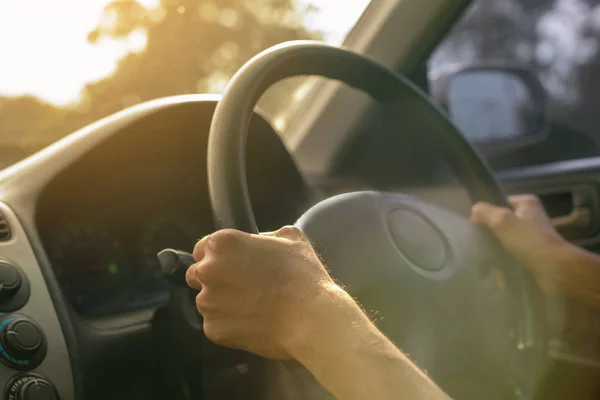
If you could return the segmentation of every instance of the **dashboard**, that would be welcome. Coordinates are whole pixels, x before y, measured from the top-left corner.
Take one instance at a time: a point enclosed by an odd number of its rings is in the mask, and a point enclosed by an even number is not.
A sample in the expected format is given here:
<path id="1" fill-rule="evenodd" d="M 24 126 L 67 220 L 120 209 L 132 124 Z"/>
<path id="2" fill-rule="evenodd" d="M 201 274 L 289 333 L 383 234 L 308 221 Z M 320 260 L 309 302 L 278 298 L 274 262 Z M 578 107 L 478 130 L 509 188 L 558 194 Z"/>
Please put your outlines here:
<path id="1" fill-rule="evenodd" d="M 66 296 L 80 313 L 87 315 L 103 315 L 151 306 L 166 301 L 170 288 L 162 278 L 156 256 L 157 252 L 165 248 L 173 248 L 190 251 L 198 239 L 212 230 L 212 220 L 205 208 L 193 203 L 199 194 L 185 196 L 181 189 L 193 187 L 193 182 L 185 182 L 186 177 L 176 174 L 177 165 L 158 171 L 150 171 L 151 181 L 139 170 L 120 175 L 105 174 L 104 181 L 88 189 L 60 215 L 60 220 L 51 224 L 57 227 L 47 241 L 47 250 L 57 277 Z"/>
<path id="2" fill-rule="evenodd" d="M 155 306 L 163 303 L 169 298 L 170 288 L 161 276 L 156 254 L 165 247 L 191 251 L 196 241 L 213 230 L 213 222 L 208 201 L 206 169 L 206 144 L 213 105 L 200 107 L 184 105 L 166 115 L 154 115 L 133 125 L 96 147 L 63 170 L 45 189 L 39 200 L 37 218 L 38 228 L 51 265 L 64 294 L 76 311 L 85 317 L 104 317 Z M 293 221 L 310 204 L 310 193 L 280 140 L 266 121 L 257 115 L 252 124 L 248 140 L 248 180 L 259 225 L 264 231 Z"/>
<path id="3" fill-rule="evenodd" d="M 190 251 L 197 240 L 214 229 L 208 198 L 206 162 L 206 145 L 210 123 L 216 102 L 187 97 L 181 101 L 170 99 L 167 107 L 157 104 L 95 124 L 38 153 L 30 160 L 0 175 L 0 197 L 15 211 L 1 209 L 20 241 L 1 244 L 3 257 L 13 261 L 25 271 L 32 283 L 31 303 L 19 313 L 40 323 L 48 339 L 48 356 L 37 371 L 54 382 L 62 398 L 74 398 L 68 391 L 86 386 L 86 398 L 152 398 L 156 394 L 152 385 L 171 372 L 165 354 L 147 350 L 157 348 L 155 323 L 170 324 L 161 312 L 174 293 L 161 278 L 155 254 L 166 247 Z M 396 129 L 373 129 L 369 143 L 357 140 L 341 160 L 337 174 L 316 188 L 307 186 L 279 137 L 263 117 L 255 115 L 250 127 L 247 145 L 247 177 L 254 211 L 260 230 L 268 231 L 293 222 L 325 193 L 330 195 L 350 190 L 376 188 L 401 191 L 444 202 L 456 198 L 457 209 L 470 206 L 463 189 L 452 187 L 449 193 L 420 193 L 414 189 L 434 175 L 443 181 L 445 168 L 431 168 L 427 177 L 407 178 L 417 167 L 404 165 L 410 157 L 399 157 L 399 151 L 416 155 L 414 136 L 398 135 Z M 581 319 L 587 322 L 586 338 L 581 339 L 581 323 L 572 320 L 573 340 L 565 341 L 565 313 L 573 314 L 561 304 L 547 307 L 558 315 L 548 315 L 557 327 L 551 336 L 562 340 L 550 342 L 550 349 L 573 364 L 592 363 L 597 369 L 597 345 L 598 319 L 586 314 Z M 150 394 L 135 396 L 122 388 L 147 388 Z M 6 384 L 8 368 L 0 365 L 0 387 Z M 159 342 L 175 346 L 180 335 Z M 186 344 L 186 353 L 199 335 Z"/>

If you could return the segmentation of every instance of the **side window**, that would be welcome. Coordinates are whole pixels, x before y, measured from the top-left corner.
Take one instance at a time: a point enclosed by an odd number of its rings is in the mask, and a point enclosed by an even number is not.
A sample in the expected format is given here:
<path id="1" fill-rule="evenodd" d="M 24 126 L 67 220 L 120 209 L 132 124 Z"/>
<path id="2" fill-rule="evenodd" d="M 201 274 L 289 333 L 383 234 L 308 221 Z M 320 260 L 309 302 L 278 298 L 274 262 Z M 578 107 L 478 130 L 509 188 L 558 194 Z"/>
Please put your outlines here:
<path id="1" fill-rule="evenodd" d="M 476 0 L 472 7 L 431 57 L 429 65 L 432 92 L 436 93 L 436 82 L 440 82 L 452 72 L 469 67 L 492 65 L 496 68 L 513 68 L 527 70 L 536 79 L 546 96 L 543 110 L 544 130 L 536 133 L 535 140 L 511 141 L 510 135 L 516 126 L 507 107 L 502 107 L 503 96 L 498 96 L 493 88 L 500 80 L 504 88 L 513 88 L 510 97 L 519 101 L 520 113 L 528 105 L 530 114 L 535 97 L 523 96 L 523 89 L 509 79 L 499 79 L 497 75 L 481 73 L 477 76 L 469 73 L 469 79 L 462 79 L 462 85 L 456 88 L 477 95 L 471 98 L 472 107 L 467 104 L 468 96 L 449 98 L 454 89 L 449 91 L 447 81 L 442 91 L 449 113 L 468 138 L 476 138 L 477 143 L 494 168 L 502 169 L 596 156 L 600 156 L 600 0 Z M 487 113 L 475 110 L 484 110 L 486 92 L 490 102 Z M 454 87 L 458 80 L 454 78 L 450 85 Z"/>

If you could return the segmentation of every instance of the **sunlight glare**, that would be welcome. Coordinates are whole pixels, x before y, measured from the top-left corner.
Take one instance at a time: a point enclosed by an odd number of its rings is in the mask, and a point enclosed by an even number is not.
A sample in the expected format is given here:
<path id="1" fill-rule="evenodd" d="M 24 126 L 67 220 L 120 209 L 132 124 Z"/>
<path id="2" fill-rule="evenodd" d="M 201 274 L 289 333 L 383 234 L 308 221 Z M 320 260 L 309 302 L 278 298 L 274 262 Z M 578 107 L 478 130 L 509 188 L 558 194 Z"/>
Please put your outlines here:
<path id="1" fill-rule="evenodd" d="M 222 93 L 225 89 L 231 77 L 228 75 L 221 72 L 217 72 L 210 75 L 211 76 L 203 83 L 207 86 L 205 90 L 209 93 L 217 94 L 218 93 Z"/>
<path id="2" fill-rule="evenodd" d="M 147 33 L 142 29 L 136 29 L 128 35 L 127 40 L 126 38 L 127 46 L 128 50 L 132 52 L 137 53 L 142 52 L 146 48 L 147 42 Z"/>
<path id="3" fill-rule="evenodd" d="M 219 10 L 215 4 L 207 2 L 202 4 L 198 7 L 198 14 L 203 21 L 211 22 L 219 18 Z"/>
<path id="4" fill-rule="evenodd" d="M 230 8 L 226 8 L 226 9 L 221 10 L 219 17 L 219 22 L 224 26 L 228 28 L 232 28 L 236 26 L 238 24 L 239 18 L 239 13 L 235 10 Z"/>
<path id="5" fill-rule="evenodd" d="M 94 44 L 87 42 L 87 35 L 99 24 L 112 25 L 117 21 L 110 16 L 101 21 L 103 8 L 112 0 L 20 0 L 16 1 L 0 0 L 0 90 L 0 95 L 32 95 L 57 105 L 66 105 L 80 101 L 86 84 L 105 78 L 115 71 L 120 60 L 129 53 L 143 51 L 147 45 L 147 34 L 141 30 L 134 31 L 127 38 L 119 40 L 102 37 Z M 347 31 L 351 28 L 369 0 L 355 0 L 347 2 L 343 7 L 339 7 L 339 0 L 298 0 L 299 10 L 313 2 L 319 11 L 310 19 L 308 28 L 324 32 L 326 41 L 333 44 L 340 44 Z M 226 27 L 238 26 L 239 15 L 236 10 L 226 8 L 221 10 L 213 2 L 204 2 L 195 12 L 204 21 L 218 21 Z M 150 18 L 154 21 L 162 21 L 165 12 L 160 0 L 136 0 L 145 8 L 154 10 Z M 208 87 L 212 93 L 221 92 L 227 82 L 228 76 L 210 77 Z M 227 61 L 230 49 L 225 49 L 221 57 Z"/>
<path id="6" fill-rule="evenodd" d="M 142 44 L 138 33 L 132 38 L 130 42 L 101 39 L 95 46 L 87 42 L 87 34 L 95 28 L 100 21 L 103 9 L 111 0 L 21 0 L 17 1 L 0 1 L 0 59 L 0 93 L 4 95 L 33 95 L 51 103 L 63 106 L 81 100 L 81 92 L 85 85 L 113 73 L 119 60 L 130 51 L 128 48 L 139 49 Z"/>
<path id="7" fill-rule="evenodd" d="M 275 118 L 274 118 L 272 122 L 275 129 L 279 132 L 283 132 L 285 131 L 286 123 L 286 118 L 283 116 L 279 116 Z"/>
<path id="8" fill-rule="evenodd" d="M 108 12 L 103 15 L 100 19 L 99 26 L 104 29 L 108 30 L 116 26 L 118 20 L 118 16 L 116 12 L 112 11 L 113 12 Z"/>
<path id="9" fill-rule="evenodd" d="M 160 6 L 160 0 L 138 0 L 138 3 L 147 9 L 152 9 L 156 8 Z"/>
<path id="10" fill-rule="evenodd" d="M 293 98 L 293 100 L 297 101 L 301 101 L 310 91 L 310 90 L 314 85 L 314 81 L 310 81 L 306 82 L 299 87 L 294 93 Z"/>

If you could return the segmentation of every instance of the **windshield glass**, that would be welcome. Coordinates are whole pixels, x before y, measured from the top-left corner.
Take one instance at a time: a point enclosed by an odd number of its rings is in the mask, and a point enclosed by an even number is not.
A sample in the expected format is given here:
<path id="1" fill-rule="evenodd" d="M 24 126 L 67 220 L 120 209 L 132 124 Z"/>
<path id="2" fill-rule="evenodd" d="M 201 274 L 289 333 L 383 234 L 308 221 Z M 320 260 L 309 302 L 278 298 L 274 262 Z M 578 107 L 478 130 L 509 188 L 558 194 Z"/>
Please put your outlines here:
<path id="1" fill-rule="evenodd" d="M 7 166 L 60 138 L 92 122 L 132 105 L 164 96 L 193 93 L 220 93 L 234 72 L 248 59 L 262 50 L 281 42 L 298 39 L 317 39 L 339 46 L 371 0 L 348 0 L 341 8 L 339 0 L 178 0 L 21 0 L 0 1 L 0 169 Z M 270 116 L 281 115 L 286 104 L 301 91 L 302 78 L 276 85 L 261 101 L 261 106 Z"/>

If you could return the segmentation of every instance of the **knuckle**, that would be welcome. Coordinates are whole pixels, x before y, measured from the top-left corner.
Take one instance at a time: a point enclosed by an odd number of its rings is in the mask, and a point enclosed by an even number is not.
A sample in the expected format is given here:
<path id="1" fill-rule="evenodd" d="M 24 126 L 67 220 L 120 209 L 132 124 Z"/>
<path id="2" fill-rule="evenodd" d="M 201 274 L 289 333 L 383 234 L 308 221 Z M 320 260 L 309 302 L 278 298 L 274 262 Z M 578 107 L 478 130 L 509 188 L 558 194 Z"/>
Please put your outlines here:
<path id="1" fill-rule="evenodd" d="M 230 250 L 231 246 L 236 246 L 239 242 L 241 238 L 240 232 L 235 230 L 230 229 L 226 229 L 215 232 L 209 236 L 208 241 L 208 245 L 212 251 L 216 252 L 220 252 Z"/>
<path id="2" fill-rule="evenodd" d="M 196 296 L 195 301 L 196 307 L 200 313 L 204 315 L 207 311 L 211 311 L 212 307 L 210 301 L 207 297 L 207 293 L 206 289 L 204 289 Z"/>
<path id="3" fill-rule="evenodd" d="M 471 210 L 471 213 L 476 217 L 480 217 L 483 212 L 485 208 L 485 206 L 483 203 L 479 202 L 475 204 L 474 204 Z"/>
<path id="4" fill-rule="evenodd" d="M 205 262 L 204 263 L 195 265 L 192 274 L 195 279 L 201 282 L 205 282 L 210 279 L 211 269 L 209 266 L 210 264 Z"/>
<path id="5" fill-rule="evenodd" d="M 203 240 L 199 240 L 195 245 L 193 250 L 192 255 L 195 261 L 200 261 L 204 256 L 204 250 L 205 244 Z"/>
<path id="6" fill-rule="evenodd" d="M 201 291 L 201 293 L 198 294 L 195 299 L 196 309 L 197 307 L 198 311 L 202 313 L 202 311 L 204 308 L 204 299 Z"/>
<path id="7" fill-rule="evenodd" d="M 277 236 L 285 238 L 294 239 L 304 239 L 304 235 L 302 231 L 298 228 L 297 227 L 292 225 L 288 225 L 281 228 L 277 231 Z"/>
<path id="8" fill-rule="evenodd" d="M 486 203 L 481 201 L 476 203 L 475 203 L 472 208 L 474 210 L 482 211 L 482 210 L 486 209 Z"/>
<path id="9" fill-rule="evenodd" d="M 226 332 L 216 323 L 209 321 L 205 320 L 203 326 L 204 333 L 207 338 L 212 342 L 216 344 L 222 344 L 226 342 L 227 338 Z"/>
<path id="10" fill-rule="evenodd" d="M 507 225 L 507 224 L 511 219 L 512 215 L 511 211 L 505 208 L 501 208 L 503 209 L 496 210 L 494 214 L 490 219 L 490 227 L 493 228 L 501 228 Z"/>
<path id="11" fill-rule="evenodd" d="M 194 264 L 186 271 L 186 275 L 185 276 L 186 282 L 189 286 L 193 288 L 197 288 L 201 284 L 202 280 L 200 278 L 199 269 L 200 269 L 198 264 Z"/>
<path id="12" fill-rule="evenodd" d="M 542 203 L 541 202 L 538 196 L 534 195 L 524 195 L 522 200 L 525 205 L 535 207 L 533 206 L 537 206 Z"/>
<path id="13" fill-rule="evenodd" d="M 200 263 L 195 264 L 187 270 L 185 277 L 187 284 L 194 289 L 205 291 L 206 286 L 219 280 L 218 274 L 220 270 L 214 261 L 205 259 Z"/>
<path id="14" fill-rule="evenodd" d="M 203 311 L 201 310 L 204 309 L 205 301 L 205 292 L 201 292 L 196 296 L 195 300 L 196 306 L 199 311 Z"/>

